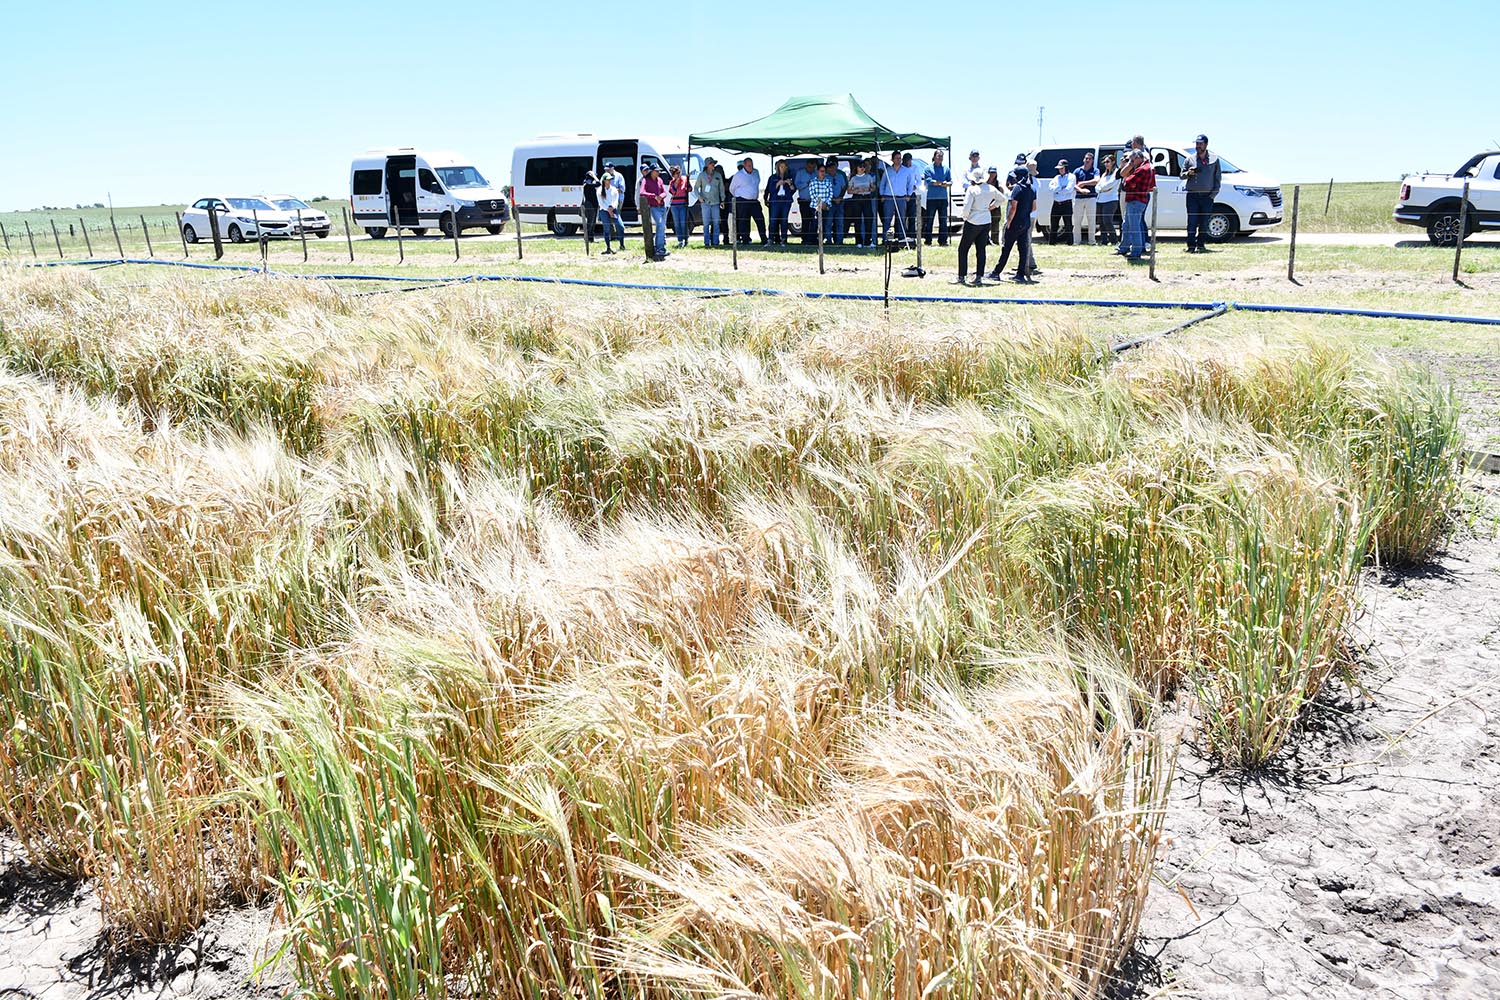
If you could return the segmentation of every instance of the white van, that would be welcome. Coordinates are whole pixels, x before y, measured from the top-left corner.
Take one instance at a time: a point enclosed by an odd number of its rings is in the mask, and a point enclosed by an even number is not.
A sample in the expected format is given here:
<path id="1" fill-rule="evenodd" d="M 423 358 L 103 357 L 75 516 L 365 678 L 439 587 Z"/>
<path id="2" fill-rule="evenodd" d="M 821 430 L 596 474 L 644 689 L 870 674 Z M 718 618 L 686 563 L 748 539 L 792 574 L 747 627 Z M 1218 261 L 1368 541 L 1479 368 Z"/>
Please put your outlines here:
<path id="1" fill-rule="evenodd" d="M 574 235 L 581 226 L 581 186 L 586 171 L 592 170 L 598 177 L 608 164 L 622 175 L 625 187 L 622 221 L 637 222 L 636 190 L 642 171 L 654 163 L 661 168 L 664 179 L 673 165 L 685 170 L 690 181 L 702 169 L 704 152 L 694 149 L 690 161 L 685 140 L 657 137 L 618 139 L 602 139 L 591 133 L 546 134 L 515 147 L 512 165 L 512 196 L 518 217 L 530 222 L 544 223 L 558 236 Z M 696 226 L 701 220 L 696 195 L 690 195 L 690 224 Z"/>
<path id="2" fill-rule="evenodd" d="M 423 152 L 412 147 L 375 148 L 355 158 L 351 166 L 351 208 L 355 222 L 374 239 L 383 238 L 390 229 L 406 229 L 419 236 L 433 227 L 449 237 L 465 229 L 484 228 L 493 236 L 501 233 L 511 211 L 503 193 L 492 186 L 468 159 L 450 151 Z"/>
<path id="3" fill-rule="evenodd" d="M 1221 189 L 1207 223 L 1208 240 L 1224 243 L 1238 235 L 1251 235 L 1260 229 L 1281 224 L 1283 220 L 1283 197 L 1280 183 L 1268 177 L 1246 171 L 1220 156 L 1222 174 Z M 1181 175 L 1181 165 L 1193 152 L 1193 143 L 1147 146 L 1157 174 L 1157 228 L 1166 231 L 1186 230 L 1187 226 L 1186 196 Z M 1052 200 L 1049 183 L 1056 174 L 1057 160 L 1067 158 L 1071 170 L 1081 167 L 1083 153 L 1094 152 L 1096 168 L 1105 154 L 1113 153 L 1118 158 L 1124 146 L 1120 142 L 1084 147 L 1051 146 L 1031 149 L 1029 157 L 1037 162 L 1037 224 L 1045 232 L 1049 226 Z M 1007 166 L 1001 172 L 1002 177 L 1011 168 Z"/>

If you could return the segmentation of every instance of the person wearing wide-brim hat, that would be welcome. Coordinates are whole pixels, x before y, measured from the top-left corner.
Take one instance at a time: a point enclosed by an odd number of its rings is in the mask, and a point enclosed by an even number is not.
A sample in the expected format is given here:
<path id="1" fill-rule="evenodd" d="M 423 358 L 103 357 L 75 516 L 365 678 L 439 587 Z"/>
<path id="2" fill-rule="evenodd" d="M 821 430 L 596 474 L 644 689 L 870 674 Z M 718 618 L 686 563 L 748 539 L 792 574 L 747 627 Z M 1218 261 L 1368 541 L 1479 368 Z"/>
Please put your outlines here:
<path id="1" fill-rule="evenodd" d="M 989 228 L 992 214 L 1001 205 L 1001 196 L 997 187 L 988 181 L 989 172 L 979 169 L 970 171 L 962 209 L 963 230 L 960 242 L 957 283 L 965 284 L 968 271 L 968 260 L 970 248 L 974 248 L 977 262 L 973 283 L 976 287 L 981 285 L 984 272 Z"/>
<path id="2" fill-rule="evenodd" d="M 648 248 L 653 259 L 660 260 L 667 256 L 665 241 L 668 207 L 669 190 L 661 175 L 660 165 L 653 161 L 639 184 L 638 202 L 643 211 L 648 212 L 653 230 L 653 246 Z"/>

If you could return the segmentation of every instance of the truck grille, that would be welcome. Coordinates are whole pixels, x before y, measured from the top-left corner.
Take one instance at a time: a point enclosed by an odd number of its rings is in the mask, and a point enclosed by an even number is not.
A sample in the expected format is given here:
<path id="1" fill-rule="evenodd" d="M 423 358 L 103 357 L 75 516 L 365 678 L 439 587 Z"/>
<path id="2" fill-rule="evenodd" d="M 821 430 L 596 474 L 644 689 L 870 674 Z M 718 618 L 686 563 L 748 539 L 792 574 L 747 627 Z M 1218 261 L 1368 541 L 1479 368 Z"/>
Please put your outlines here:
<path id="1" fill-rule="evenodd" d="M 503 202 L 500 200 L 490 200 L 480 204 L 480 206 L 483 210 L 491 212 L 498 212 L 502 210 Z"/>
<path id="2" fill-rule="evenodd" d="M 1273 207 L 1281 207 L 1283 202 L 1282 193 L 1279 188 L 1269 190 L 1269 197 Z"/>

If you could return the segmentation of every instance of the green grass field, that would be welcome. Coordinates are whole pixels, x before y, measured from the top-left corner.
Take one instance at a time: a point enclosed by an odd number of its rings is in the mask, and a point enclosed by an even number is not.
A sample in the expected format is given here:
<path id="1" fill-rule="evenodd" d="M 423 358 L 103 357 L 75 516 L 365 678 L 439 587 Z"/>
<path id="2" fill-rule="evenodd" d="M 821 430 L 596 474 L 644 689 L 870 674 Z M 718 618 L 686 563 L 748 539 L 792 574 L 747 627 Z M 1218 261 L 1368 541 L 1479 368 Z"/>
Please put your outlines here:
<path id="1" fill-rule="evenodd" d="M 1330 198 L 1328 182 L 1301 182 L 1301 199 L 1299 215 L 1299 231 L 1314 233 L 1361 233 L 1408 232 L 1419 236 L 1421 231 L 1394 223 L 1392 214 L 1399 193 L 1400 181 L 1334 183 Z M 1290 212 L 1294 184 L 1284 184 L 1284 210 Z"/>

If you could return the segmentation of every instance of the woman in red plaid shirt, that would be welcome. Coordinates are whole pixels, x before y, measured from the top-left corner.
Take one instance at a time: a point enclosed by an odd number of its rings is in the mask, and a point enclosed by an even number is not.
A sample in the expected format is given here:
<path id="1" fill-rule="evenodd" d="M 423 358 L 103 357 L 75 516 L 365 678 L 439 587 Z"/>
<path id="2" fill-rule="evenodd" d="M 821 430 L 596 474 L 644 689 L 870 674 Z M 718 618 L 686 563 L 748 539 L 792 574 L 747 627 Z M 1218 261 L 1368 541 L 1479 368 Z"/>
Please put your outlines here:
<path id="1" fill-rule="evenodd" d="M 1121 243 L 1116 253 L 1124 255 L 1131 261 L 1139 261 L 1146 248 L 1145 212 L 1156 185 L 1154 169 L 1141 151 L 1135 150 L 1130 155 L 1127 166 L 1122 173 L 1121 187 L 1124 192 L 1124 223 Z"/>

